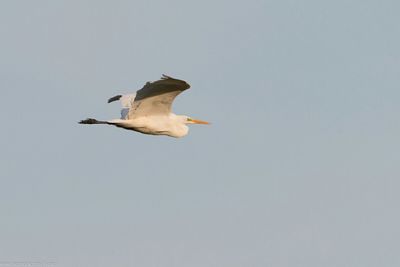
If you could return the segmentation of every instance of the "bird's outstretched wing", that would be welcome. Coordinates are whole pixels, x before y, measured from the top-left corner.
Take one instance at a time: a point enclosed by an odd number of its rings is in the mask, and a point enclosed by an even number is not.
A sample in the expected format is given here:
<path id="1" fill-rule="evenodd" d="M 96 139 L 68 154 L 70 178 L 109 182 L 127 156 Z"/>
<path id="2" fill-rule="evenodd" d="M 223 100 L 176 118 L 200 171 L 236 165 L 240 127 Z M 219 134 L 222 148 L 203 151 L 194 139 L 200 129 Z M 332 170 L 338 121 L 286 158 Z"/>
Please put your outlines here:
<path id="1" fill-rule="evenodd" d="M 189 84 L 182 80 L 180 80 L 164 75 L 163 75 L 161 79 L 157 81 L 153 82 L 147 82 L 143 88 L 137 91 L 132 107 L 130 107 L 127 119 L 132 119 L 143 116 L 160 115 L 166 115 L 170 113 L 172 104 L 176 96 L 185 90 L 190 88 Z"/>

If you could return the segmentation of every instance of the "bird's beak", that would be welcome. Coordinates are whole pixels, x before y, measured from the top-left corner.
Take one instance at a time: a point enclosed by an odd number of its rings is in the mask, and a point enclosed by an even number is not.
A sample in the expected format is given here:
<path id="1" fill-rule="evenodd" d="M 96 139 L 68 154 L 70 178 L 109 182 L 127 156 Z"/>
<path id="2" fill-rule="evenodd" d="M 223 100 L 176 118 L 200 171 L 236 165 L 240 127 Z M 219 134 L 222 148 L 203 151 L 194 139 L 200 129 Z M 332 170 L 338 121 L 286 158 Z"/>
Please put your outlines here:
<path id="1" fill-rule="evenodd" d="M 208 122 L 204 121 L 195 119 L 191 119 L 191 122 L 195 124 L 211 124 Z"/>

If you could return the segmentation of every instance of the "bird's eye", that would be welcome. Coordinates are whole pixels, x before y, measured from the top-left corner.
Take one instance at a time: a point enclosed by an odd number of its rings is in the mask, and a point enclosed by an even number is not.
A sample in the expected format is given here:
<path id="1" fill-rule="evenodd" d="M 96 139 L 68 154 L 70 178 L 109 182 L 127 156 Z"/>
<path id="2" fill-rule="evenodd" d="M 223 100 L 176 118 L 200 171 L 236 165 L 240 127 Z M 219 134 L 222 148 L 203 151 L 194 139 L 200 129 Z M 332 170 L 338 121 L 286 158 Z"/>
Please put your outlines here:
<path id="1" fill-rule="evenodd" d="M 192 119 L 191 118 L 187 118 L 187 121 L 192 121 Z"/>

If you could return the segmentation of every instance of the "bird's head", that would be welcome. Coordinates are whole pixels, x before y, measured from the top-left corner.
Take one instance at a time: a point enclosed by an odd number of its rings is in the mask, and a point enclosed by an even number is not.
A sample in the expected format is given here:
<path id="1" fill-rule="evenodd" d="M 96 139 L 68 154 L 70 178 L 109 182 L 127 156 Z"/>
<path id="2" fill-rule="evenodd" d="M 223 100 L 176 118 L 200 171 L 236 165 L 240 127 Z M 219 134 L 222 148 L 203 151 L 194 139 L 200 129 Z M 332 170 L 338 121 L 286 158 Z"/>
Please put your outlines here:
<path id="1" fill-rule="evenodd" d="M 182 120 L 183 123 L 186 124 L 211 124 L 208 122 L 196 119 L 190 118 L 192 117 L 184 116 L 180 116 Z"/>

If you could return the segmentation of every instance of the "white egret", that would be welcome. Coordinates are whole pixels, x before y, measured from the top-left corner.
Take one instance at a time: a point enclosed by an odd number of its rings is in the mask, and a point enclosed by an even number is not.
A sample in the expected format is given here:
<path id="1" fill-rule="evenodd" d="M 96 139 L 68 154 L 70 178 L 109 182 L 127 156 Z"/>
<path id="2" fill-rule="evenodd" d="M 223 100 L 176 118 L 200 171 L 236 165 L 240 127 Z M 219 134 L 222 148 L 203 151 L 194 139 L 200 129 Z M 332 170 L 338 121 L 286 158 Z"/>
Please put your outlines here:
<path id="1" fill-rule="evenodd" d="M 81 124 L 103 124 L 112 125 L 126 129 L 153 135 L 165 135 L 177 138 L 187 135 L 189 130 L 187 124 L 209 124 L 208 122 L 194 119 L 184 115 L 177 115 L 171 112 L 171 107 L 175 97 L 185 90 L 189 89 L 190 85 L 184 81 L 164 75 L 160 80 L 153 82 L 147 82 L 142 89 L 138 90 L 136 94 L 120 95 L 115 96 L 109 99 L 108 103 L 119 100 L 122 102 L 121 118 L 105 121 L 101 121 L 91 118 L 86 119 L 79 122 Z"/>

